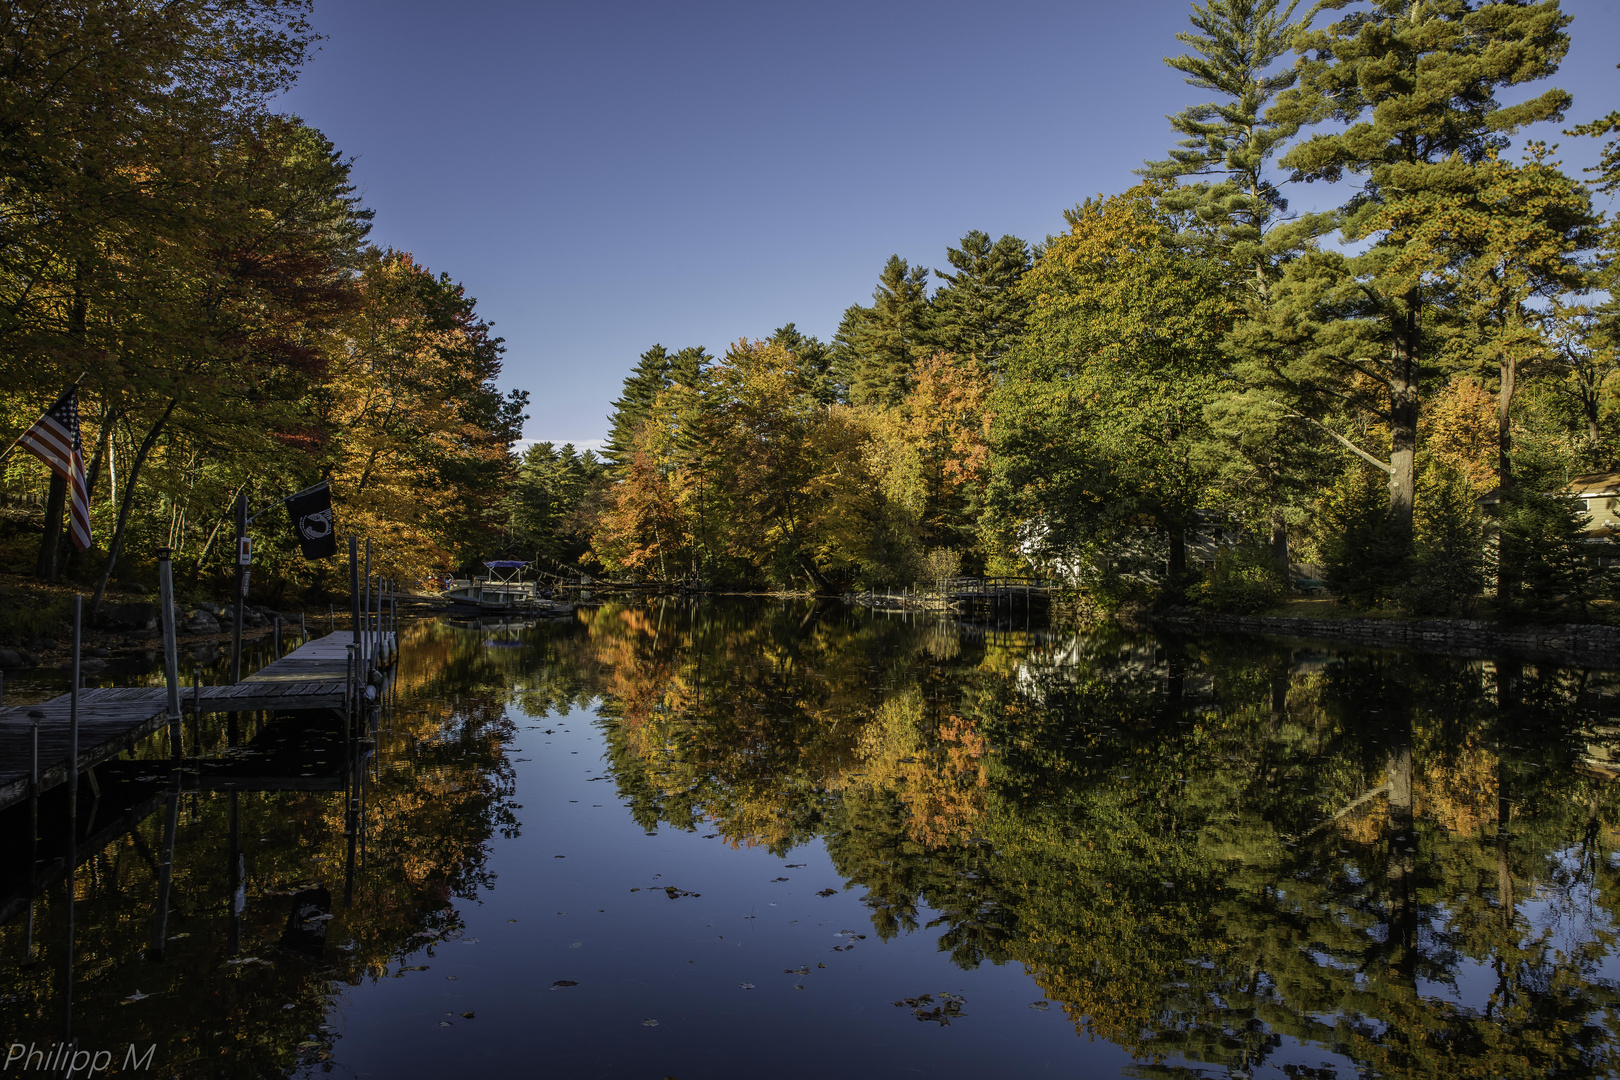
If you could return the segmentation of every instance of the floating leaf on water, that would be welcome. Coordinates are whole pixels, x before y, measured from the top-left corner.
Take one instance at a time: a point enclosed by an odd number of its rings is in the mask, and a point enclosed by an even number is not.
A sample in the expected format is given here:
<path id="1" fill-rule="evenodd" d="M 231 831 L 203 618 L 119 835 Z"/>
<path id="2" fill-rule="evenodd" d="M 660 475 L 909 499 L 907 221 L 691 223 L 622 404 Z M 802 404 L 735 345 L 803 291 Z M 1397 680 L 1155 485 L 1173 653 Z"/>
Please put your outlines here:
<path id="1" fill-rule="evenodd" d="M 659 1020 L 649 1018 L 642 1021 L 643 1026 L 654 1027 L 659 1026 Z"/>
<path id="2" fill-rule="evenodd" d="M 313 1041 L 302 1041 L 296 1045 L 297 1052 L 306 1053 L 320 1048 L 320 1043 Z"/>
<path id="3" fill-rule="evenodd" d="M 579 985 L 576 980 L 556 980 L 549 989 L 554 991 L 573 987 Z"/>
<path id="4" fill-rule="evenodd" d="M 479 939 L 475 937 L 461 939 L 463 945 L 475 945 L 479 943 Z"/>
<path id="5" fill-rule="evenodd" d="M 789 878 L 780 876 L 771 880 L 774 882 L 781 882 L 788 881 Z"/>
<path id="6" fill-rule="evenodd" d="M 562 855 L 554 855 L 553 858 L 556 859 L 562 859 L 567 857 L 563 855 Z"/>
<path id="7" fill-rule="evenodd" d="M 822 897 L 832 896 L 836 894 L 837 890 L 832 888 L 827 888 L 817 892 L 816 895 Z"/>
<path id="8" fill-rule="evenodd" d="M 755 984 L 747 982 L 742 982 L 740 985 L 741 988 L 745 990 L 751 990 L 755 988 Z"/>
<path id="9" fill-rule="evenodd" d="M 468 1011 L 460 1014 L 463 1018 L 470 1019 L 475 1018 L 475 1013 L 472 1011 Z"/>
<path id="10" fill-rule="evenodd" d="M 1028 1008 L 1044 1012 L 1049 1010 L 1050 1004 L 1046 999 L 1029 1003 Z"/>
<path id="11" fill-rule="evenodd" d="M 786 864 L 785 867 L 790 869 L 797 868 L 803 868 L 808 864 Z"/>
<path id="12" fill-rule="evenodd" d="M 702 837 L 705 839 L 712 839 L 716 838 L 718 834 L 706 834 Z"/>
<path id="13" fill-rule="evenodd" d="M 629 890 L 633 893 L 641 891 L 640 887 L 634 887 Z"/>
<path id="14" fill-rule="evenodd" d="M 583 940 L 569 943 L 569 948 L 580 948 L 583 944 Z"/>
<path id="15" fill-rule="evenodd" d="M 413 965 L 399 968 L 399 972 L 420 971 L 425 971 L 429 969 L 427 965 Z"/>
<path id="16" fill-rule="evenodd" d="M 825 968 L 825 964 L 821 962 L 818 962 L 817 967 L 818 968 Z"/>
<path id="17" fill-rule="evenodd" d="M 137 989 L 134 993 L 124 999 L 124 1003 L 131 1003 L 141 1001 L 154 995 L 142 993 Z"/>
<path id="18" fill-rule="evenodd" d="M 458 981 L 459 977 L 454 975 L 449 975 L 445 977 L 447 981 Z"/>
<path id="19" fill-rule="evenodd" d="M 453 941 L 461 938 L 463 935 L 463 931 L 447 931 L 442 934 L 442 939 L 448 941 Z"/>
<path id="20" fill-rule="evenodd" d="M 295 1009 L 296 1005 L 293 1003 L 287 1003 L 282 1006 L 283 1011 L 289 1011 Z"/>
<path id="21" fill-rule="evenodd" d="M 450 1022 L 446 1021 L 440 1021 L 438 1026 L 443 1027 L 448 1027 L 453 1026 Z"/>

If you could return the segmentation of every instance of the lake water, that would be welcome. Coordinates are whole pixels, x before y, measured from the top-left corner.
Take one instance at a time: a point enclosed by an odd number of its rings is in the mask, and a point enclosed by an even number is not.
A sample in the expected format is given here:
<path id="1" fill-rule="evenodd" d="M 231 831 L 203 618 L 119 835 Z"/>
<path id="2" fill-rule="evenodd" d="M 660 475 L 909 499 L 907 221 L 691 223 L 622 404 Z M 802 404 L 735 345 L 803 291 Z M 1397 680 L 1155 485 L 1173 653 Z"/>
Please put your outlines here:
<path id="1" fill-rule="evenodd" d="M 1359 650 L 1240 637 L 993 633 L 824 605 L 656 602 L 581 610 L 573 619 L 525 627 L 411 623 L 374 750 L 345 781 L 340 729 L 256 718 L 206 718 L 185 744 L 237 762 L 240 790 L 170 791 L 164 735 L 108 770 L 81 806 L 69 905 L 63 796 L 42 806 L 43 892 L 26 902 L 23 808 L 0 817 L 8 874 L 0 939 L 0 1038 L 44 1051 L 68 1037 L 122 1065 L 132 1044 L 161 1076 L 974 1077 L 1608 1076 L 1620 1072 L 1616 909 L 1620 902 L 1614 673 L 1534 663 Z"/>

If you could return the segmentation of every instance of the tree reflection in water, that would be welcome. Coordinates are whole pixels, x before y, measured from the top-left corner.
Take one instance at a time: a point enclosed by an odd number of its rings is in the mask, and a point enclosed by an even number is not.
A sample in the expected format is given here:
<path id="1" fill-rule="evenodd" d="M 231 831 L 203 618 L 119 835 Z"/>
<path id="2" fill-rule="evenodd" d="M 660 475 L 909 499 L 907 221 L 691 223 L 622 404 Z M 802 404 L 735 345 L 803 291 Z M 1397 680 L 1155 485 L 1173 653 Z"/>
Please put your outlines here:
<path id="1" fill-rule="evenodd" d="M 1186 1075 L 1201 1062 L 1243 1072 L 1266 1062 L 1286 1037 L 1349 1060 L 1364 1075 L 1605 1076 L 1615 1070 L 1616 803 L 1608 723 L 1616 681 L 1611 674 L 1528 663 L 1292 647 L 1246 638 L 1165 639 L 1120 633 L 992 642 L 942 627 L 829 611 L 663 605 L 600 608 L 582 633 L 550 643 L 552 672 L 597 671 L 615 775 L 644 827 L 713 828 L 733 845 L 763 845 L 780 854 L 819 835 L 883 938 L 927 929 L 960 967 L 1019 962 L 1080 1029 L 1129 1048 L 1145 1077 Z"/>
<path id="2" fill-rule="evenodd" d="M 518 718 L 595 707 L 620 798 L 643 830 L 687 829 L 780 854 L 817 840 L 869 911 L 875 938 L 928 933 L 958 966 L 1020 964 L 1078 1030 L 1126 1047 L 1140 1076 L 1167 1077 L 1278 1066 L 1293 1075 L 1328 1075 L 1286 1060 L 1285 1046 L 1311 1047 L 1343 1072 L 1371 1076 L 1596 1076 L 1616 1072 L 1615 923 L 1618 883 L 1611 674 L 1528 662 L 1327 649 L 1241 638 L 983 634 L 811 604 L 648 602 L 582 610 L 574 621 L 505 632 L 513 648 L 488 648 L 488 634 L 435 623 L 410 627 L 395 706 L 380 736 L 354 830 L 342 795 L 326 792 L 187 793 L 172 801 L 154 784 L 122 789 L 136 823 L 83 851 L 75 877 L 75 1034 L 104 1046 L 164 1040 L 177 1074 L 262 1076 L 332 1053 L 324 1016 L 342 986 L 392 976 L 428 935 L 457 929 L 455 902 L 494 887 L 490 841 L 518 829 L 509 758 Z M 66 1030 L 64 895 L 59 882 L 35 899 L 31 937 L 20 911 L 0 929 L 0 1025 L 49 1039 Z M 319 911 L 318 887 L 341 906 L 350 830 L 356 837 L 354 901 L 334 938 L 267 966 L 243 960 L 296 938 L 294 903 Z M 169 801 L 178 833 L 161 944 L 153 936 Z M 161 1010 L 122 1007 L 137 990 L 166 998 Z M 205 728 L 203 745 L 223 751 L 228 733 Z"/>

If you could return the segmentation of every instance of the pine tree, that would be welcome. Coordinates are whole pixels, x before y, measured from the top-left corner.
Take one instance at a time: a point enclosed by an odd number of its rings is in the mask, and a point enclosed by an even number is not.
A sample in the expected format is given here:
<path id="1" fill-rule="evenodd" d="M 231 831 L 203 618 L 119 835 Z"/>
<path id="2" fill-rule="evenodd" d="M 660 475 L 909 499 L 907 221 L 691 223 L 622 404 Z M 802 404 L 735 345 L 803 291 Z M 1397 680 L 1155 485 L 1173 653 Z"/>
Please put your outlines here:
<path id="1" fill-rule="evenodd" d="M 820 404 L 848 403 L 848 387 L 841 383 L 834 368 L 834 351 L 814 336 L 805 337 L 792 322 L 774 331 L 768 340 L 773 344 L 779 345 L 792 354 L 813 384 L 812 393 Z"/>
<path id="2" fill-rule="evenodd" d="M 853 404 L 892 407 L 904 397 L 909 384 L 909 372 L 915 361 L 932 351 L 932 314 L 926 290 L 927 267 L 909 265 L 898 255 L 892 255 L 884 267 L 870 308 L 854 305 L 847 309 L 834 340 L 834 364 L 839 376 L 849 388 L 849 397 Z"/>
<path id="3" fill-rule="evenodd" d="M 1302 31 L 1297 41 L 1299 84 L 1283 93 L 1266 118 L 1284 126 L 1339 121 L 1344 128 L 1321 132 L 1296 145 L 1280 161 L 1300 179 L 1339 182 L 1348 175 L 1363 177 L 1361 187 L 1345 207 L 1342 226 L 1346 244 L 1367 246 L 1356 255 L 1294 263 L 1318 275 L 1312 290 L 1342 317 L 1319 333 L 1315 356 L 1345 384 L 1358 375 L 1379 385 L 1380 411 L 1392 437 L 1388 459 L 1390 516 L 1397 536 L 1411 537 L 1422 374 L 1431 344 L 1425 337 L 1425 310 L 1435 299 L 1427 265 L 1407 258 L 1415 224 L 1442 214 L 1475 179 L 1474 168 L 1505 146 L 1509 135 L 1530 123 L 1561 118 L 1569 94 L 1552 88 L 1522 103 L 1504 106 L 1496 100 L 1497 91 L 1552 75 L 1568 48 L 1567 19 L 1555 0 L 1534 3 L 1482 0 L 1327 0 L 1317 8 L 1351 12 L 1325 29 Z"/>
<path id="4" fill-rule="evenodd" d="M 1194 52 L 1165 60 L 1167 65 L 1185 74 L 1188 85 L 1219 95 L 1217 100 L 1191 106 L 1166 119 L 1184 138 L 1165 160 L 1147 163 L 1141 174 L 1160 179 L 1200 178 L 1166 192 L 1161 201 L 1168 209 L 1190 212 L 1209 232 L 1219 252 L 1255 302 L 1265 304 L 1283 263 L 1326 227 L 1332 215 L 1287 216 L 1288 204 L 1268 164 L 1281 146 L 1299 132 L 1299 122 L 1266 115 L 1277 96 L 1296 83 L 1297 70 L 1270 71 L 1289 50 L 1295 29 L 1289 22 L 1298 0 L 1282 5 L 1282 0 L 1210 0 L 1203 6 L 1195 5 L 1191 21 L 1199 33 L 1176 34 Z"/>
<path id="5" fill-rule="evenodd" d="M 933 272 L 946 283 L 933 296 L 936 347 L 964 360 L 971 357 L 988 370 L 999 370 L 1002 358 L 1022 334 L 1029 300 L 1016 287 L 1033 262 L 1027 243 L 1009 234 L 992 243 L 988 234 L 974 229 L 962 238 L 960 248 L 947 248 L 947 258 L 956 273 Z"/>
<path id="6" fill-rule="evenodd" d="M 617 467 L 625 464 L 641 428 L 659 395 L 672 385 L 696 385 L 704 367 L 712 358 L 700 347 L 689 347 L 672 354 L 658 343 L 641 356 L 637 365 L 625 379 L 623 395 L 613 403 L 614 411 L 609 417 L 610 433 L 602 455 Z"/>
<path id="7" fill-rule="evenodd" d="M 1271 70 L 1289 50 L 1295 28 L 1289 22 L 1298 0 L 1209 0 L 1203 7 L 1195 4 L 1191 20 L 1196 32 L 1176 35 L 1192 52 L 1164 62 L 1185 75 L 1187 84 L 1218 96 L 1168 117 L 1173 129 L 1185 137 L 1164 161 L 1149 162 L 1140 172 L 1154 178 L 1183 181 L 1161 195 L 1163 206 L 1189 215 L 1199 229 L 1184 242 L 1210 249 L 1234 280 L 1242 304 L 1252 317 L 1267 308 L 1284 265 L 1331 225 L 1333 214 L 1290 215 L 1270 159 L 1298 132 L 1299 123 L 1268 118 L 1267 110 L 1298 78 L 1294 69 Z M 1273 378 L 1263 355 L 1253 356 L 1242 328 L 1226 342 L 1240 385 L 1212 404 L 1210 462 L 1220 478 L 1226 505 L 1270 528 L 1273 558 L 1288 563 L 1288 523 L 1304 520 L 1306 502 L 1315 495 L 1316 458 L 1302 440 L 1307 433 L 1291 417 L 1297 410 L 1286 387 Z"/>

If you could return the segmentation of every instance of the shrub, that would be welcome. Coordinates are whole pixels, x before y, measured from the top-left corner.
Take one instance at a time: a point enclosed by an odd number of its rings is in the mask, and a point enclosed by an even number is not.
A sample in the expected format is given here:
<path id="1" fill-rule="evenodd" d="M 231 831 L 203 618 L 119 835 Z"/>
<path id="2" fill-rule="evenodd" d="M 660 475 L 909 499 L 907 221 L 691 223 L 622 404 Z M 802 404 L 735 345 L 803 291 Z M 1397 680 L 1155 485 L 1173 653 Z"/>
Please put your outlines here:
<path id="1" fill-rule="evenodd" d="M 1222 549 L 1217 555 L 1211 572 L 1198 588 L 1198 602 L 1202 607 L 1241 614 L 1250 614 L 1278 606 L 1284 602 L 1288 594 L 1287 574 L 1268 548 L 1252 543 L 1245 543 Z"/>
<path id="2" fill-rule="evenodd" d="M 1464 610 L 1479 596 L 1484 584 L 1484 519 L 1475 502 L 1474 490 L 1466 474 L 1453 465 L 1429 459 L 1420 465 L 1415 521 L 1415 547 L 1408 580 L 1398 592 L 1402 606 L 1417 614 L 1444 614 Z"/>
<path id="3" fill-rule="evenodd" d="M 1323 531 L 1321 549 L 1327 585 L 1340 601 L 1354 607 L 1369 608 L 1399 596 L 1407 580 L 1410 550 L 1389 521 L 1386 477 L 1358 465 L 1343 475 L 1322 501 L 1319 518 Z"/>

